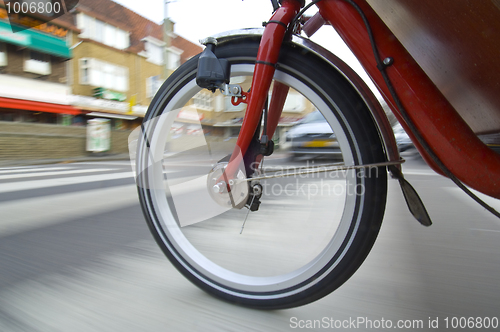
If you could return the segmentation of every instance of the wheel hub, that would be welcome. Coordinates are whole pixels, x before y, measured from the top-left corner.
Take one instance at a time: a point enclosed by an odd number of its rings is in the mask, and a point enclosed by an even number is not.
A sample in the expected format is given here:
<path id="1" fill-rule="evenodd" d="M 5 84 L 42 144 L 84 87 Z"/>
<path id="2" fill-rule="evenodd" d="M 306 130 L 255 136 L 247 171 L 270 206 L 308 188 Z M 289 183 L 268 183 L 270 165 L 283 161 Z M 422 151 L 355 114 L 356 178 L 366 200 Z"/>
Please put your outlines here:
<path id="1" fill-rule="evenodd" d="M 239 170 L 236 175 L 236 179 L 229 179 L 225 173 L 225 169 L 229 163 L 226 162 L 222 162 L 215 165 L 209 173 L 207 179 L 207 189 L 212 199 L 218 204 L 224 207 L 240 209 L 244 207 L 248 199 L 249 195 L 248 185 L 245 174 L 242 170 Z"/>

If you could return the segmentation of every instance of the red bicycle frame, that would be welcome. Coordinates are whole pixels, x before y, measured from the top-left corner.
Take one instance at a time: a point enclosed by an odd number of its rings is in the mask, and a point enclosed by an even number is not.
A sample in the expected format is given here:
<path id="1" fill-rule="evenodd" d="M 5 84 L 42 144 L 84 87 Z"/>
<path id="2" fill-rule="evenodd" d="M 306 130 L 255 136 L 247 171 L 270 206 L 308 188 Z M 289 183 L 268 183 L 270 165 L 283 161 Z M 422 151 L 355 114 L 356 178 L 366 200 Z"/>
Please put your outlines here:
<path id="1" fill-rule="evenodd" d="M 496 198 L 500 198 L 500 156 L 486 146 L 470 128 L 365 0 L 354 0 L 365 14 L 372 29 L 376 45 L 382 58 L 391 58 L 393 62 L 386 71 L 405 109 L 420 134 L 443 164 L 463 183 L 483 193 Z M 300 3 L 296 0 L 283 0 L 282 5 L 274 14 L 265 29 L 260 45 L 253 78 L 251 92 L 247 98 L 248 107 L 237 143 L 236 151 L 245 154 L 260 120 L 261 113 L 268 94 L 282 42 L 288 26 L 300 9 Z M 342 0 L 324 0 L 316 4 L 322 17 L 333 26 L 355 55 L 369 75 L 427 163 L 438 173 L 443 173 L 416 139 L 401 115 L 377 66 L 367 30 L 360 14 L 348 3 Z M 272 136 L 277 125 L 288 89 L 280 84 L 275 84 L 268 117 L 268 137 Z M 232 174 L 233 169 L 231 162 L 227 170 L 228 174 Z"/>
<path id="2" fill-rule="evenodd" d="M 275 72 L 275 66 L 277 62 L 282 43 L 287 30 L 287 27 L 300 10 L 300 2 L 296 0 L 284 0 L 281 7 L 276 11 L 267 24 L 259 46 L 253 78 L 250 92 L 247 97 L 247 109 L 237 141 L 236 146 L 226 170 L 226 174 L 231 177 L 235 174 L 239 166 L 237 162 L 231 162 L 239 156 L 243 156 L 246 153 L 260 120 L 263 107 L 267 99 L 268 92 Z M 282 87 L 275 90 L 279 93 L 273 93 L 272 104 L 269 110 L 269 119 L 273 119 L 268 124 L 268 136 L 272 137 L 277 126 L 286 97 L 288 90 L 284 85 L 277 84 Z"/>

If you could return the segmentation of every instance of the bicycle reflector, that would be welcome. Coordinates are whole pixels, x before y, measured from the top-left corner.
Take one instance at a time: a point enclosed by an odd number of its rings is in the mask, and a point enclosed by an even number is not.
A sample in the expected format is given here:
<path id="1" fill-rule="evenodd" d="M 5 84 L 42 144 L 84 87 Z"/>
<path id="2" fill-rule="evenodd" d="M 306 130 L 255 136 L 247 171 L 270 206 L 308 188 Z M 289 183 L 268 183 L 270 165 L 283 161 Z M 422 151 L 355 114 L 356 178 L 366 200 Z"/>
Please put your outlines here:
<path id="1" fill-rule="evenodd" d="M 217 42 L 215 38 L 208 38 L 202 42 L 206 47 L 200 56 L 198 62 L 198 67 L 196 79 L 197 85 L 212 91 L 213 92 L 224 84 L 228 84 L 230 80 L 230 65 L 227 59 L 218 59 L 214 53 Z"/>

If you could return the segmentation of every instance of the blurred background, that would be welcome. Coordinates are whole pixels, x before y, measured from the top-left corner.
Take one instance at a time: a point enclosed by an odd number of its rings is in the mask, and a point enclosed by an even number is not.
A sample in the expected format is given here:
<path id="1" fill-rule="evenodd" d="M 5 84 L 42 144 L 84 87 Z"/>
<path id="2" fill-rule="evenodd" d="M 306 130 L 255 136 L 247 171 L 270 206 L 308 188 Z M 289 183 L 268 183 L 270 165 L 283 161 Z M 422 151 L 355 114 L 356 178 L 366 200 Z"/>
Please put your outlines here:
<path id="1" fill-rule="evenodd" d="M 429 228 L 421 227 L 409 214 L 397 183 L 390 179 L 387 211 L 379 239 L 365 264 L 345 285 L 328 297 L 304 307 L 283 311 L 264 312 L 226 304 L 207 295 L 184 279 L 165 258 L 150 235 L 139 205 L 128 153 L 128 136 L 139 126 L 156 91 L 173 71 L 203 49 L 198 40 L 219 32 L 245 27 L 258 27 L 269 18 L 272 8 L 269 0 L 236 1 L 232 0 L 196 1 L 80 0 L 74 9 L 62 16 L 45 23 L 35 15 L 17 15 L 15 22 L 8 19 L 5 2 L 0 1 L 0 331 L 287 331 L 293 328 L 292 322 L 329 318 L 341 320 L 362 317 L 373 320 L 402 320 L 422 331 L 434 329 L 429 322 L 438 318 L 440 330 L 444 330 L 446 317 L 498 317 L 500 285 L 500 223 L 462 193 L 448 180 L 432 172 L 423 161 L 396 120 L 389 114 L 401 152 L 407 160 L 404 166 L 406 177 L 421 195 L 435 224 Z M 222 95 L 202 91 L 187 104 L 192 112 L 180 112 L 172 129 L 172 135 L 204 135 L 208 140 L 231 144 L 241 128 L 243 109 L 234 106 Z M 315 118 L 314 107 L 300 96 L 292 96 L 288 100 L 274 139 L 277 147 L 275 162 L 300 167 L 327 151 L 293 150 L 293 138 L 300 137 L 300 129 Z M 356 61 L 330 27 L 324 27 L 313 38 L 342 58 L 366 78 Z M 32 28 L 13 33 L 10 24 Z M 485 197 L 488 203 L 499 209 L 498 201 Z"/>
<path id="2" fill-rule="evenodd" d="M 204 2 L 200 1 L 152 1 L 148 6 L 132 1 L 99 1 L 81 0 L 71 12 L 45 23 L 35 17 L 17 15 L 13 25 L 34 28 L 12 33 L 5 5 L 0 2 L 0 37 L 0 142 L 4 143 L 0 151 L 0 163 L 9 164 L 29 160 L 76 158 L 105 155 L 122 155 L 127 153 L 127 137 L 141 122 L 154 95 L 164 81 L 177 67 L 203 50 L 198 40 L 219 32 L 245 27 L 255 27 L 265 20 L 271 9 L 270 1 L 235 2 L 225 1 Z M 200 115 L 205 133 L 228 136 L 236 136 L 242 117 L 222 96 L 212 96 L 207 92 L 196 97 L 193 102 Z M 293 124 L 310 112 L 304 107 L 297 107 L 297 101 L 288 101 L 288 113 L 282 118 L 282 126 Z M 349 59 L 349 51 L 343 46 L 342 54 Z M 243 19 L 235 13 L 247 12 Z M 327 44 L 339 44 L 334 40 L 328 40 Z M 282 130 L 279 134 L 283 138 L 286 131 Z"/>

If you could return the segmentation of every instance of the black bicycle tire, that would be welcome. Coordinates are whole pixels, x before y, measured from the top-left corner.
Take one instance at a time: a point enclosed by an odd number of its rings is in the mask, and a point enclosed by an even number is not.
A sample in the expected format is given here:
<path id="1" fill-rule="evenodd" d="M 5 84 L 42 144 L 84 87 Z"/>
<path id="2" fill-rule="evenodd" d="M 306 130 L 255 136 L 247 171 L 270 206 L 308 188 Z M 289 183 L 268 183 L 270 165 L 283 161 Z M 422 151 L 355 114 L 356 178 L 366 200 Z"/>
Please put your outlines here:
<path id="1" fill-rule="evenodd" d="M 336 263 L 335 268 L 306 291 L 289 296 L 270 299 L 253 299 L 244 295 L 234 296 L 234 290 L 226 292 L 212 286 L 205 280 L 193 274 L 165 242 L 165 238 L 158 233 L 155 212 L 150 210 L 147 203 L 150 198 L 147 187 L 139 183 L 138 188 L 141 204 L 148 225 L 158 245 L 173 264 L 183 275 L 200 288 L 215 296 L 232 303 L 263 309 L 283 309 L 307 304 L 327 295 L 339 287 L 353 275 L 368 255 L 377 237 L 384 214 L 387 189 L 387 174 L 384 167 L 376 177 L 367 179 L 366 187 L 368 191 L 364 198 L 359 225 L 343 258 L 339 261 L 332 259 L 325 269 L 325 271 Z M 307 80 L 306 84 L 312 87 L 327 100 L 333 100 L 345 119 L 346 130 L 353 132 L 351 138 L 359 151 L 358 162 L 367 164 L 384 161 L 384 151 L 376 126 L 364 102 L 344 76 L 329 65 L 303 49 L 290 44 L 283 47 L 278 64 L 278 70 L 291 71 Z M 197 56 L 175 71 L 163 85 L 153 100 L 144 121 L 148 121 L 159 115 L 165 104 L 176 94 L 188 77 L 192 77 L 197 65 Z M 231 40 L 218 46 L 216 52 L 219 57 L 230 59 L 234 63 L 247 62 L 256 56 L 258 47 L 258 38 L 244 38 Z M 136 164 L 141 169 L 141 161 Z"/>

